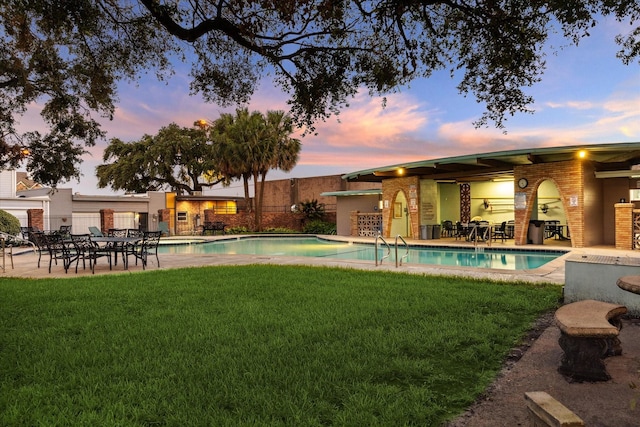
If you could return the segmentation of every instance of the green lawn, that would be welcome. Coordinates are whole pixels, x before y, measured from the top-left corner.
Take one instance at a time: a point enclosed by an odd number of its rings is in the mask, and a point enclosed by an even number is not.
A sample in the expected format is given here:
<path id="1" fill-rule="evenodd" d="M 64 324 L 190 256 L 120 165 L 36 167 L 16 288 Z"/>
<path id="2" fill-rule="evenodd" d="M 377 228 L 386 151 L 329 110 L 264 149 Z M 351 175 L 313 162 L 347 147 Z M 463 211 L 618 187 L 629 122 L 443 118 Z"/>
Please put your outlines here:
<path id="1" fill-rule="evenodd" d="M 0 425 L 172 426 L 313 425 L 410 425 L 437 426 L 461 413 L 492 382 L 510 348 L 516 345 L 538 315 L 556 307 L 561 291 L 559 286 L 497 283 L 486 281 L 340 269 L 293 266 L 241 266 L 152 271 L 143 273 L 44 280 L 0 279 Z"/>

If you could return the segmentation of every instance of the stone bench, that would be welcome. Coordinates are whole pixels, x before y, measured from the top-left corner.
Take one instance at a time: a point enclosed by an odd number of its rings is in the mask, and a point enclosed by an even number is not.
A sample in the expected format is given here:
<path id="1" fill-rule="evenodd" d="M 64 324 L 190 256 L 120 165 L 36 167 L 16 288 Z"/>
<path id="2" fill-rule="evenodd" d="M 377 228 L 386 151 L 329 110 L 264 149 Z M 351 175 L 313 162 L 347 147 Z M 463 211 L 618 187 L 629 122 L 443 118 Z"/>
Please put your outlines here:
<path id="1" fill-rule="evenodd" d="M 585 425 L 583 420 L 551 396 L 545 392 L 527 392 L 525 395 L 531 426 L 568 427 L 580 427 Z"/>
<path id="2" fill-rule="evenodd" d="M 627 312 L 627 308 L 621 305 L 593 300 L 584 300 L 568 304 L 561 307 L 555 312 L 555 321 L 561 332 L 559 343 L 564 352 L 558 371 L 572 381 L 606 381 L 611 378 L 607 371 L 603 359 L 608 356 L 619 355 L 622 351 L 618 336 L 621 325 L 619 317 Z"/>
<path id="3" fill-rule="evenodd" d="M 640 276 L 633 275 L 635 276 L 624 276 L 619 278 L 616 283 L 619 288 L 632 293 L 640 295 Z"/>

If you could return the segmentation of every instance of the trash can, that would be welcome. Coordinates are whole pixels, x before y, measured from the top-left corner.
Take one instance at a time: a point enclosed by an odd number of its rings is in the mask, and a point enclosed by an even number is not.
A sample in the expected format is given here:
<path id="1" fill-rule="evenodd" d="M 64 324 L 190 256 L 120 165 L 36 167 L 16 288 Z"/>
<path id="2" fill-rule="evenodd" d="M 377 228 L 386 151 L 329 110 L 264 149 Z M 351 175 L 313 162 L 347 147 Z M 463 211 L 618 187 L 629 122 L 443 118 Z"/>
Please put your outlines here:
<path id="1" fill-rule="evenodd" d="M 528 238 L 527 243 L 532 244 L 543 244 L 544 238 L 544 221 L 540 220 L 530 220 L 529 224 L 528 233 Z"/>
<path id="2" fill-rule="evenodd" d="M 427 238 L 428 232 L 427 233 L 428 226 L 426 225 L 421 225 L 420 228 L 420 239 L 423 240 L 427 240 L 428 236 Z"/>
<path id="3" fill-rule="evenodd" d="M 435 225 L 433 225 L 432 238 L 435 239 L 440 239 L 441 235 L 441 225 L 437 224 Z"/>

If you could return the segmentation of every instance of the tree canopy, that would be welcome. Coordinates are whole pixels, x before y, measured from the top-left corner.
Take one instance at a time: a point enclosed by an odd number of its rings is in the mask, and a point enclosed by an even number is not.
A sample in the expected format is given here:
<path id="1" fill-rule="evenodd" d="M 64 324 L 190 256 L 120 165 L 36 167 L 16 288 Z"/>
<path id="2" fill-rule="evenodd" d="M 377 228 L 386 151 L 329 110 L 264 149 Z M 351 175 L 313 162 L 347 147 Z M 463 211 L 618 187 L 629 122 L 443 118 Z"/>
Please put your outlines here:
<path id="1" fill-rule="evenodd" d="M 261 226 L 264 181 L 268 172 L 273 169 L 289 171 L 297 164 L 301 147 L 300 140 L 290 137 L 294 130 L 292 118 L 282 111 L 269 111 L 265 114 L 243 108 L 237 110 L 235 115 L 225 113 L 211 124 L 196 122 L 192 128 L 180 127 L 174 123 L 160 129 L 156 136 L 145 135 L 138 141 L 124 142 L 116 138 L 111 140 L 103 155 L 104 164 L 97 166 L 98 185 L 102 188 L 109 186 L 113 189 L 134 192 L 143 192 L 168 188 L 181 194 L 186 193 L 190 194 L 221 182 L 227 184 L 235 179 L 244 181 L 246 206 L 250 206 L 248 180 L 253 179 L 255 186 L 255 224 L 258 231 Z"/>
<path id="2" fill-rule="evenodd" d="M 640 16 L 640 4 L 635 0 L 551 0 L 536 2 L 520 0 L 379 0 L 375 1 L 279 0 L 214 1 L 210 0 L 3 0 L 0 9 L 0 167 L 15 165 L 25 160 L 34 180 L 50 185 L 79 176 L 78 164 L 84 151 L 103 136 L 95 115 L 111 118 L 117 98 L 116 85 L 119 80 L 137 78 L 143 71 L 154 70 L 161 79 L 171 71 L 171 58 L 191 62 L 191 90 L 222 106 L 247 103 L 260 81 L 268 72 L 289 96 L 290 112 L 296 124 L 312 127 L 313 123 L 339 111 L 359 89 L 367 88 L 371 94 L 386 94 L 439 70 L 448 70 L 457 77 L 460 94 L 474 96 L 486 109 L 477 124 L 503 126 L 508 115 L 529 111 L 533 100 L 525 89 L 541 79 L 545 66 L 544 45 L 551 32 L 559 31 L 576 44 L 603 15 L 634 24 Z M 640 26 L 616 39 L 621 48 L 618 55 L 627 65 L 640 58 Z M 16 122 L 36 102 L 49 132 L 17 133 Z"/>
<path id="3" fill-rule="evenodd" d="M 111 140 L 103 155 L 103 161 L 108 162 L 97 167 L 98 184 L 100 188 L 109 187 L 115 190 L 124 190 L 130 192 L 142 192 L 169 189 L 180 194 L 192 194 L 196 191 L 202 191 L 204 187 L 210 187 L 221 182 L 226 182 L 230 180 L 220 174 L 216 157 L 206 129 L 196 127 L 188 128 L 173 123 L 168 126 L 161 128 L 155 136 L 145 135 L 138 141 L 124 142 L 116 138 Z"/>

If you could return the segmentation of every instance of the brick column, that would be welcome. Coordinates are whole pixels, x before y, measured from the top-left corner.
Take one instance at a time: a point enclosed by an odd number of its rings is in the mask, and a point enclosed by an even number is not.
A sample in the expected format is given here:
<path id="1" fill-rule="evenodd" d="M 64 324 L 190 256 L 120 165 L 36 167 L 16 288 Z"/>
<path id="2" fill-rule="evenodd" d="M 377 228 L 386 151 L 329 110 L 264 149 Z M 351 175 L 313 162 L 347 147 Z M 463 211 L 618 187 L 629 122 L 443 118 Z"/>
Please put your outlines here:
<path id="1" fill-rule="evenodd" d="M 100 209 L 100 225 L 102 233 L 106 235 L 108 232 L 108 230 L 114 228 L 114 211 L 111 209 Z"/>
<path id="2" fill-rule="evenodd" d="M 633 250 L 633 236 L 634 232 L 633 227 L 633 213 L 634 203 L 614 203 L 615 215 L 615 248 L 619 250 Z"/>
<path id="3" fill-rule="evenodd" d="M 28 224 L 27 225 L 35 230 L 40 230 L 44 231 L 44 213 L 43 209 L 27 209 Z"/>
<path id="4" fill-rule="evenodd" d="M 359 211 L 355 210 L 357 211 L 350 211 L 350 236 L 357 236 L 359 235 L 358 230 L 358 217 Z"/>

